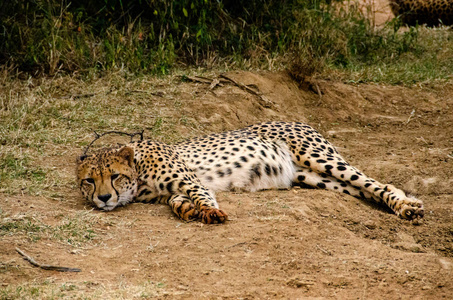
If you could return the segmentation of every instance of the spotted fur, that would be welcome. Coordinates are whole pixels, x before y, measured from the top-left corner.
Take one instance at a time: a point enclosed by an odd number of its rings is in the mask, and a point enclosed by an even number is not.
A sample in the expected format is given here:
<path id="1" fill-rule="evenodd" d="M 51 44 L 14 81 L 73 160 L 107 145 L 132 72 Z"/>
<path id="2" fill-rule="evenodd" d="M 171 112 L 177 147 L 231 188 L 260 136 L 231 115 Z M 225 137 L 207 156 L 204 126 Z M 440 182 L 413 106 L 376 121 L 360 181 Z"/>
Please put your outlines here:
<path id="1" fill-rule="evenodd" d="M 425 24 L 429 26 L 436 26 L 441 24 L 446 25 L 453 25 L 453 0 L 390 0 L 390 7 L 395 16 L 399 16 L 404 23 L 411 26 L 415 26 L 417 24 Z"/>
<path id="2" fill-rule="evenodd" d="M 133 142 L 119 149 L 104 149 L 97 153 L 79 158 L 77 166 L 78 183 L 83 195 L 96 206 L 104 210 L 111 210 L 116 207 L 134 201 L 156 203 L 167 203 L 178 217 L 184 220 L 199 219 L 206 223 L 221 223 L 228 219 L 227 214 L 219 208 L 214 192 L 218 191 L 239 190 L 253 191 L 265 189 L 276 189 L 289 188 L 295 185 L 306 186 L 337 191 L 357 197 L 371 199 L 387 206 L 402 218 L 411 220 L 423 218 L 423 205 L 421 201 L 407 195 L 401 190 L 391 185 L 385 185 L 368 177 L 345 161 L 333 146 L 314 129 L 308 125 L 301 123 L 269 122 L 250 126 L 243 129 L 199 137 L 174 145 L 169 145 L 152 141 L 141 141 Z"/>

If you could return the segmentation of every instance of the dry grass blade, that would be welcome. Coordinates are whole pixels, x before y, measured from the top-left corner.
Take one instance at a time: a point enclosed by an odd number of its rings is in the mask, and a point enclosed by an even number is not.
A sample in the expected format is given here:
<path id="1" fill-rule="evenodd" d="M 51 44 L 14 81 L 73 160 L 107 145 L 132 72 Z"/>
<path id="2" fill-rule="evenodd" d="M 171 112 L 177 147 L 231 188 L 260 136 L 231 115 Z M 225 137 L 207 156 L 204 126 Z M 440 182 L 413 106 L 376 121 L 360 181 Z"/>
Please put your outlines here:
<path id="1" fill-rule="evenodd" d="M 88 98 L 93 97 L 100 94 L 101 93 L 88 93 L 84 94 L 70 95 L 63 96 L 58 99 L 75 99 Z"/>

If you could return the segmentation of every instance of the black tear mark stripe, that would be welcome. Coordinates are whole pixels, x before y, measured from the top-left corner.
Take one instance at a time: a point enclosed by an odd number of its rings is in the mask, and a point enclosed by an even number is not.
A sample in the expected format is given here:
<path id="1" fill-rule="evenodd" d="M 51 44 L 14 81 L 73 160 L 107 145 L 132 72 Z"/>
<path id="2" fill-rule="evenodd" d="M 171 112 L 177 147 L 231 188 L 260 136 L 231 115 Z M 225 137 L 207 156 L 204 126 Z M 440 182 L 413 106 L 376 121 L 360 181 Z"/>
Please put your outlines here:
<path id="1" fill-rule="evenodd" d="M 119 193 L 113 184 L 113 180 L 111 180 L 111 185 L 116 194 L 117 198 L 118 201 L 119 199 Z"/>

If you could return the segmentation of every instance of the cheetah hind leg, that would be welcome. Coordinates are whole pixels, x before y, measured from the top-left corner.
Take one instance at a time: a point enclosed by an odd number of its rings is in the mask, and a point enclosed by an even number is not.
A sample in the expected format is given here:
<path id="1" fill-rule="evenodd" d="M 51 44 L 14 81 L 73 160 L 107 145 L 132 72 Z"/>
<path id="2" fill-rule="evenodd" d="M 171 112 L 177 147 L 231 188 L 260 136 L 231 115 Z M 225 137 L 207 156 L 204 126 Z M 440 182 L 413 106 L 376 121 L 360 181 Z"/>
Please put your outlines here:
<path id="1" fill-rule="evenodd" d="M 294 184 L 303 184 L 314 187 L 332 190 L 348 194 L 358 198 L 363 198 L 376 201 L 378 203 L 382 203 L 388 206 L 399 216 L 404 219 L 412 220 L 414 224 L 419 224 L 419 222 L 424 215 L 423 203 L 419 200 L 406 195 L 403 191 L 391 185 L 384 185 L 370 178 L 366 179 L 366 183 L 362 188 L 360 185 L 354 186 L 334 177 L 324 173 L 318 173 L 310 169 L 298 167 L 296 173 Z M 375 189 L 366 188 L 364 187 L 369 185 L 373 185 Z"/>
<path id="2" fill-rule="evenodd" d="M 293 185 L 298 185 L 302 187 L 307 186 L 311 188 L 315 188 L 326 189 L 347 194 L 352 196 L 358 198 L 373 200 L 379 203 L 382 202 L 381 199 L 366 191 L 362 191 L 336 178 L 330 176 L 324 173 L 318 173 L 310 169 L 306 168 L 297 167 L 295 179 L 293 181 Z"/>
<path id="3" fill-rule="evenodd" d="M 391 185 L 385 185 L 373 179 L 368 177 L 355 168 L 346 163 L 341 157 L 325 154 L 320 158 L 315 158 L 311 157 L 307 158 L 310 168 L 317 173 L 324 174 L 342 181 L 348 186 L 347 191 L 354 191 L 350 188 L 356 188 L 366 196 L 371 194 L 371 198 L 375 200 L 379 203 L 383 203 L 393 211 L 398 216 L 404 219 L 412 220 L 414 224 L 418 224 L 424 214 L 423 202 L 417 199 L 407 195 L 401 190 Z M 324 163 L 330 159 L 330 164 Z"/>

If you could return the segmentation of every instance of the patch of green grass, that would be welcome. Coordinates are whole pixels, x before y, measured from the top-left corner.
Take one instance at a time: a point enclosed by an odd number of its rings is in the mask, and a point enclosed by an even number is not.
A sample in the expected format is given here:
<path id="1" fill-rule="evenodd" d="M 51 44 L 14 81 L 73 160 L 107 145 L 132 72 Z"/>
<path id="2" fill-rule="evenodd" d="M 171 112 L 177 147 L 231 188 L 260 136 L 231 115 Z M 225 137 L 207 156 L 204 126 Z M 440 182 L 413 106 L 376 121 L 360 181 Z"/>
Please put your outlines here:
<path id="1" fill-rule="evenodd" d="M 52 237 L 60 241 L 73 246 L 78 246 L 82 244 L 90 242 L 94 240 L 96 236 L 96 234 L 93 228 L 95 223 L 97 222 L 97 218 L 93 217 L 90 213 L 83 212 L 78 214 L 72 218 L 65 218 L 62 223 L 63 224 L 58 225 L 51 230 Z"/>
<path id="2" fill-rule="evenodd" d="M 7 217 L 3 214 L 0 214 L 0 236 L 9 236 L 13 235 L 26 237 L 29 241 L 34 242 L 43 239 L 48 239 L 53 240 L 76 247 L 88 243 L 95 241 L 96 234 L 94 227 L 98 220 L 99 219 L 88 212 L 81 212 L 73 216 L 66 216 L 59 224 L 53 225 L 48 225 L 34 217 L 27 216 L 15 217 L 16 218 Z"/>
<path id="3" fill-rule="evenodd" d="M 99 287 L 94 290 L 93 286 L 98 286 L 100 283 L 86 282 L 75 283 L 71 282 L 57 283 L 47 281 L 39 281 L 37 280 L 32 283 L 26 283 L 18 285 L 12 284 L 6 287 L 0 288 L 0 299 L 28 299 L 32 300 L 37 299 L 131 299 L 140 298 L 147 299 L 163 297 L 168 293 L 165 283 L 148 281 L 143 283 L 135 284 L 131 283 L 125 284 L 121 283 L 115 284 L 101 284 L 102 288 Z"/>
<path id="4" fill-rule="evenodd" d="M 28 219 L 12 220 L 8 218 L 2 218 L 0 225 L 0 236 L 11 235 L 9 234 L 19 233 L 19 232 L 25 235 L 30 241 L 35 242 L 41 239 L 43 233 L 47 230 L 47 226 L 44 226 L 35 222 L 35 221 Z"/>
<path id="5" fill-rule="evenodd" d="M 28 192 L 32 191 L 34 187 L 41 186 L 46 178 L 46 172 L 39 167 L 32 165 L 28 156 L 23 156 L 12 153 L 3 153 L 0 154 L 0 191 L 7 192 L 13 194 L 22 191 Z M 33 183 L 31 186 L 28 185 L 29 181 Z"/>
<path id="6" fill-rule="evenodd" d="M 4 288 L 0 288 L 0 299 L 6 299 L 4 300 L 15 299 L 31 299 L 29 300 L 38 299 L 67 299 L 68 297 L 72 298 L 81 299 L 95 299 L 96 297 L 91 297 L 83 295 L 78 293 L 79 287 L 76 285 L 70 283 L 56 284 L 47 282 L 49 281 L 45 281 L 40 283 L 30 283 L 18 285 L 14 285 L 8 286 Z"/>
<path id="7" fill-rule="evenodd" d="M 384 83 L 410 85 L 421 82 L 422 83 L 440 81 L 446 81 L 452 79 L 453 65 L 453 56 L 451 50 L 453 47 L 453 33 L 446 28 L 430 28 L 420 27 L 411 29 L 405 33 L 394 33 L 404 39 L 403 34 L 412 35 L 414 40 L 410 41 L 408 45 L 411 49 L 400 53 L 397 50 L 395 53 L 389 52 L 390 56 L 386 55 L 377 57 L 378 59 L 371 61 L 356 61 L 354 64 L 335 69 L 343 74 L 339 78 L 348 82 L 379 82 Z M 396 46 L 401 46 L 397 42 Z"/>

